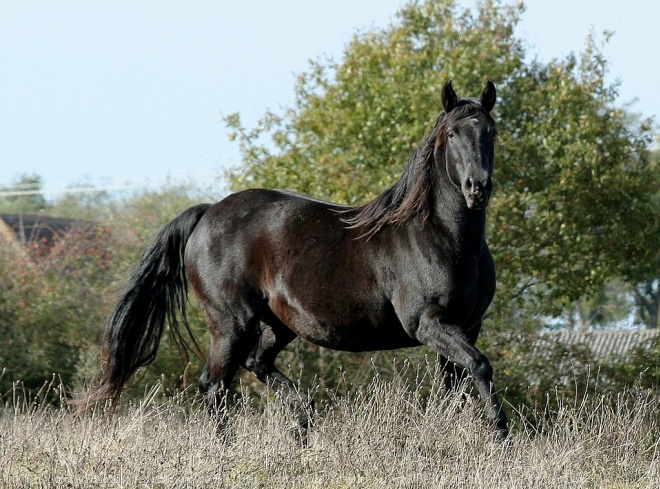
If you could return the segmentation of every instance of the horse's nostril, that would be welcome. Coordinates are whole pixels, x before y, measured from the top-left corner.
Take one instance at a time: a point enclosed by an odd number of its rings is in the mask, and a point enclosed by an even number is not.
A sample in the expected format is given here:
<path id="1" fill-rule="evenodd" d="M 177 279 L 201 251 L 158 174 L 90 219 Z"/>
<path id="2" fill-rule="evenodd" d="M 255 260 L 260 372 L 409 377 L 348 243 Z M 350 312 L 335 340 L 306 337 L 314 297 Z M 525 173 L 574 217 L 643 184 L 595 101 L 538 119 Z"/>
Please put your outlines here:
<path id="1" fill-rule="evenodd" d="M 492 181 L 490 178 L 486 178 L 483 180 L 477 178 L 471 177 L 467 177 L 465 181 L 464 187 L 464 191 L 473 198 L 479 201 L 486 201 L 492 190 Z"/>

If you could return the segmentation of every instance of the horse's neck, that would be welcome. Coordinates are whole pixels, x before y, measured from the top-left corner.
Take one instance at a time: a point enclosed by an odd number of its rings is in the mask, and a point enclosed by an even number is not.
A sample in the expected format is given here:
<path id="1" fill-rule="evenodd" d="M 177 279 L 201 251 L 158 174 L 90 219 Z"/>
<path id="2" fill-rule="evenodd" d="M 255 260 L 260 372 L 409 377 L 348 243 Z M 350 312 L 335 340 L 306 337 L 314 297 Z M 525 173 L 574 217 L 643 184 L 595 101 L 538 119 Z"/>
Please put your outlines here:
<path id="1" fill-rule="evenodd" d="M 481 254 L 485 240 L 486 216 L 486 210 L 470 210 L 467 206 L 462 192 L 449 182 L 448 178 L 435 188 L 433 214 L 431 219 L 443 234 L 448 237 L 451 245 L 456 248 L 457 254 L 464 255 Z"/>

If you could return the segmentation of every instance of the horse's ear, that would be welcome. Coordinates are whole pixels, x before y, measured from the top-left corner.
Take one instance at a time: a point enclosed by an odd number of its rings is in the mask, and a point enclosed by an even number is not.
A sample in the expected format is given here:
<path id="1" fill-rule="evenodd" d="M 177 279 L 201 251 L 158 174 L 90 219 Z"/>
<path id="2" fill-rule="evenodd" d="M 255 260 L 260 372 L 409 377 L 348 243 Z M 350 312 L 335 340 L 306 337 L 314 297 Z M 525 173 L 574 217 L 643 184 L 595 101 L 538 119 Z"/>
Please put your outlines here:
<path id="1" fill-rule="evenodd" d="M 495 105 L 496 101 L 496 89 L 494 85 L 491 81 L 487 81 L 487 83 L 480 96 L 480 104 L 489 114 Z"/>
<path id="2" fill-rule="evenodd" d="M 441 94 L 442 104 L 444 110 L 447 114 L 456 107 L 457 103 L 457 97 L 452 87 L 452 81 L 448 80 L 443 86 Z"/>

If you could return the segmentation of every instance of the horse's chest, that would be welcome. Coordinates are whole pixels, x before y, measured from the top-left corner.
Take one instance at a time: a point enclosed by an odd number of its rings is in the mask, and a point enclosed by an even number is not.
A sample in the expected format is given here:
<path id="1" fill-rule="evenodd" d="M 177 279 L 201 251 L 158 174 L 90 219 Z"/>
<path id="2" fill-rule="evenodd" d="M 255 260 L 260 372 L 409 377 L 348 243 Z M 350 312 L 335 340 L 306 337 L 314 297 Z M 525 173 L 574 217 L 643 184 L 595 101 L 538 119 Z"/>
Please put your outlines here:
<path id="1" fill-rule="evenodd" d="M 415 268 L 411 267 L 406 273 L 402 274 L 401 279 L 396 287 L 395 301 L 399 302 L 401 309 L 409 309 L 416 316 L 415 310 L 420 310 L 430 305 L 438 306 L 446 313 L 447 319 L 457 323 L 461 323 L 471 318 L 476 310 L 481 307 L 482 297 L 486 293 L 477 260 L 453 261 L 446 260 L 441 262 L 427 262 L 421 267 Z"/>
<path id="2" fill-rule="evenodd" d="M 438 269 L 431 287 L 433 293 L 442 306 L 464 309 L 469 309 L 478 301 L 479 291 L 479 270 L 475 263 L 466 263 L 452 266 L 448 266 Z"/>

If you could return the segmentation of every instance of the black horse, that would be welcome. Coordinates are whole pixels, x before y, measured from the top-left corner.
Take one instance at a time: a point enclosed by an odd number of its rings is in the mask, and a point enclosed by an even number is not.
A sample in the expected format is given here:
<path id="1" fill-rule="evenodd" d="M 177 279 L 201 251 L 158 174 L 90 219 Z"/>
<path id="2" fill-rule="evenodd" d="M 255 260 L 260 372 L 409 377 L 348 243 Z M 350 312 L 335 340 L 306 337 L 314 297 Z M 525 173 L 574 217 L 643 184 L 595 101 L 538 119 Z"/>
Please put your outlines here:
<path id="1" fill-rule="evenodd" d="M 496 103 L 496 87 L 489 81 L 478 99 L 458 99 L 449 80 L 441 90 L 443 109 L 432 131 L 413 154 L 399 180 L 372 201 L 360 207 L 346 207 L 282 191 L 251 189 L 233 194 L 213 205 L 201 204 L 184 211 L 161 229 L 145 252 L 110 317 L 106 334 L 107 364 L 99 386 L 89 393 L 86 402 L 118 397 L 125 382 L 139 368 L 154 360 L 166 320 L 180 342 L 191 333 L 185 321 L 186 290 L 189 281 L 201 306 L 212 339 L 199 386 L 210 406 L 217 406 L 241 365 L 276 390 L 295 392 L 294 384 L 274 366 L 278 353 L 297 336 L 322 347 L 348 351 L 368 351 L 427 345 L 462 372 L 471 373 L 498 440 L 508 436 L 507 420 L 494 390 L 492 368 L 487 358 L 474 345 L 480 331 L 482 318 L 495 292 L 495 269 L 485 238 L 486 208 L 491 195 L 496 127 L 490 113 Z"/>

